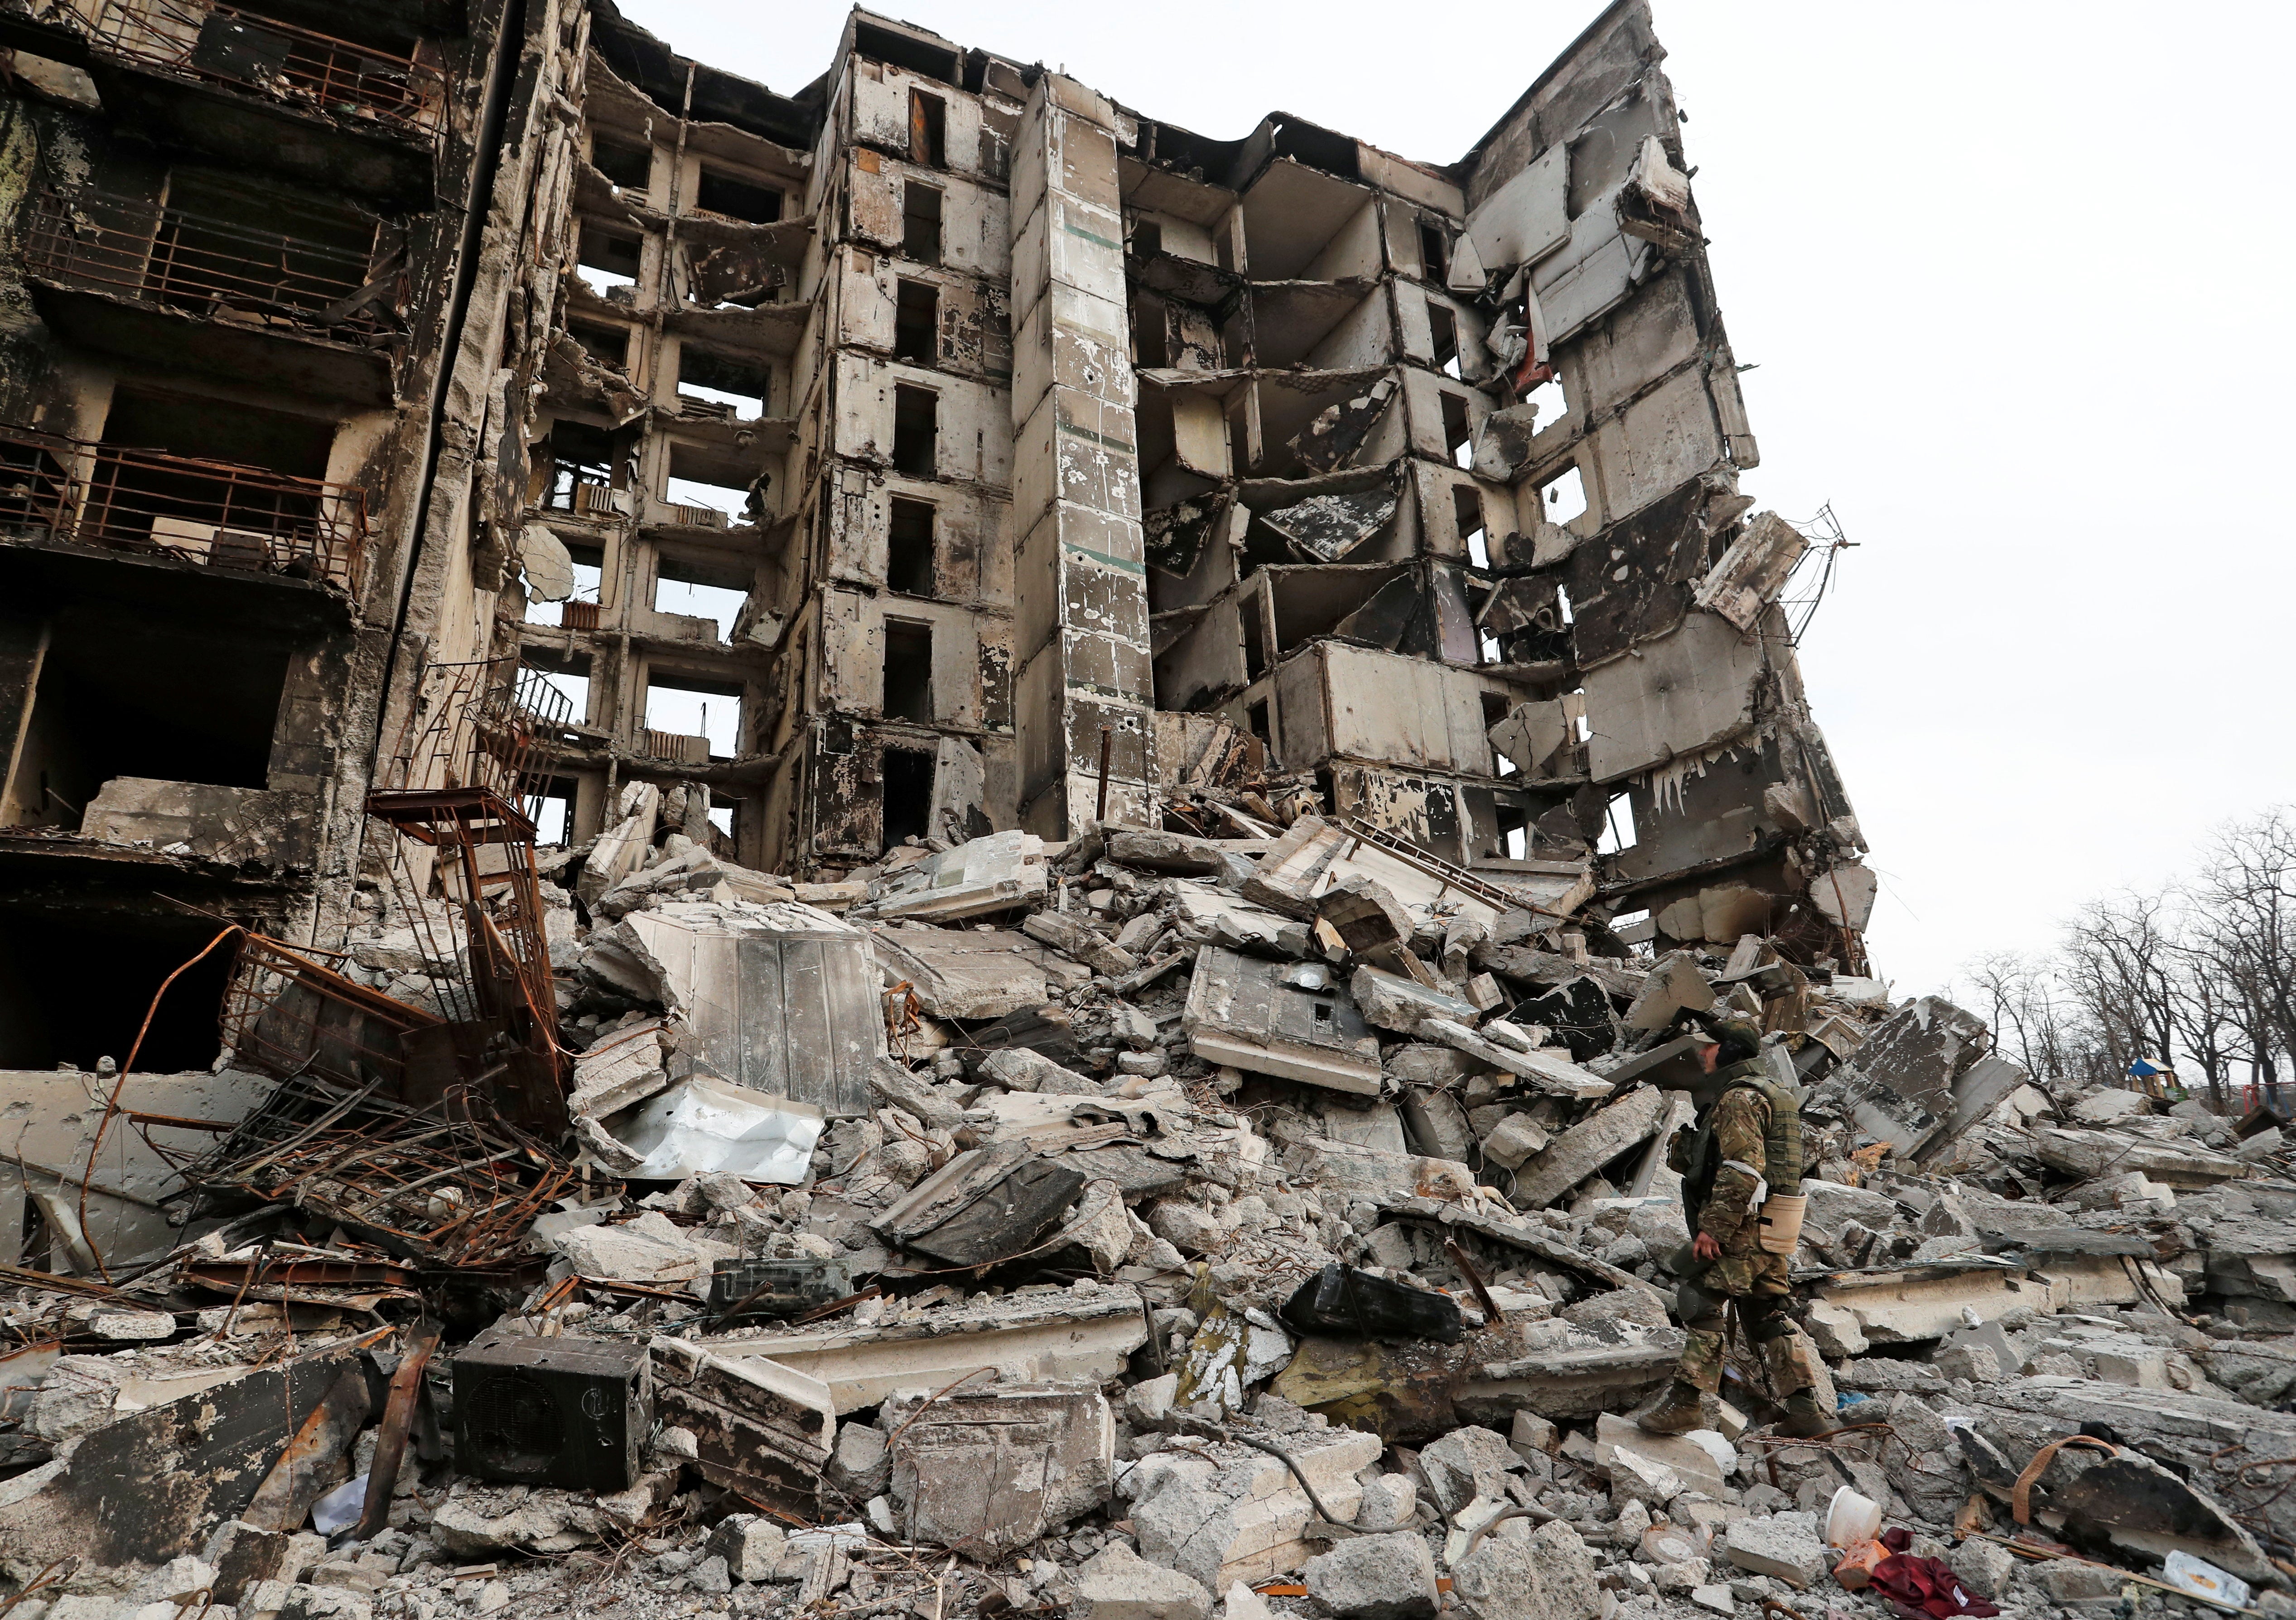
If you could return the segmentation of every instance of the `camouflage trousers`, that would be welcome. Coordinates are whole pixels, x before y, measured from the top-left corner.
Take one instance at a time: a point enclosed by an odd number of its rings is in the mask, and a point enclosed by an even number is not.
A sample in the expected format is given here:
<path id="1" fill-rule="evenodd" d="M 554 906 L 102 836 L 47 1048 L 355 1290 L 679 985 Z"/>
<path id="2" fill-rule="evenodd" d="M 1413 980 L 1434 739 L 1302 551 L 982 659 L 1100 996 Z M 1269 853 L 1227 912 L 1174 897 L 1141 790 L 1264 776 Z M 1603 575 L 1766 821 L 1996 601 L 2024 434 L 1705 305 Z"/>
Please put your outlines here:
<path id="1" fill-rule="evenodd" d="M 1813 1352 L 1807 1338 L 1795 1333 L 1784 1304 L 1791 1295 L 1785 1257 L 1759 1254 L 1751 1256 L 1726 1256 L 1684 1272 L 1677 1288 L 1676 1310 L 1689 1336 L 1675 1373 L 1677 1378 L 1707 1393 L 1718 1393 L 1725 1360 L 1726 1305 L 1735 1303 L 1741 1329 L 1761 1353 L 1778 1399 L 1816 1386 L 1817 1377 L 1808 1361 Z"/>

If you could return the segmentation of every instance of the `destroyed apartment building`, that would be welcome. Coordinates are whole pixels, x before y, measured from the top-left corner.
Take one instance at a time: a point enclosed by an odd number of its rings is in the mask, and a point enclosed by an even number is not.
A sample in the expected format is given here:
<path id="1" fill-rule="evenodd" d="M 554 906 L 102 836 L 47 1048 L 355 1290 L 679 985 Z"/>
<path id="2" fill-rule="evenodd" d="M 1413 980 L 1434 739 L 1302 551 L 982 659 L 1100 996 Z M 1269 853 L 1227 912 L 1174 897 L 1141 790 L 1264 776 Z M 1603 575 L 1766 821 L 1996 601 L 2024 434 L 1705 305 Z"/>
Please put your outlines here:
<path id="1" fill-rule="evenodd" d="M 1278 112 L 1234 141 L 1157 122 L 1062 74 L 856 10 L 823 77 L 786 95 L 678 53 L 601 0 L 0 0 L 0 1614 L 23 1620 L 438 1620 L 443 1610 L 1158 1620 L 1870 1614 L 2296 1611 L 2296 1173 L 2285 1118 L 2119 1090 L 2053 1095 L 1943 999 L 1894 999 L 1863 944 L 1874 883 L 1792 650 L 1832 548 L 1739 489 L 1755 462 L 1661 51 L 1640 0 L 1611 5 L 1462 159 L 1431 165 Z M 1685 1347 L 1681 1135 L 1720 1029 L 1799 1113 L 1804 1197 L 1790 1332 L 1834 1428 L 1800 1433 L 1766 1357 L 1730 1343 L 1710 1427 L 1660 1436 L 1624 1416 L 1667 1387 Z"/>

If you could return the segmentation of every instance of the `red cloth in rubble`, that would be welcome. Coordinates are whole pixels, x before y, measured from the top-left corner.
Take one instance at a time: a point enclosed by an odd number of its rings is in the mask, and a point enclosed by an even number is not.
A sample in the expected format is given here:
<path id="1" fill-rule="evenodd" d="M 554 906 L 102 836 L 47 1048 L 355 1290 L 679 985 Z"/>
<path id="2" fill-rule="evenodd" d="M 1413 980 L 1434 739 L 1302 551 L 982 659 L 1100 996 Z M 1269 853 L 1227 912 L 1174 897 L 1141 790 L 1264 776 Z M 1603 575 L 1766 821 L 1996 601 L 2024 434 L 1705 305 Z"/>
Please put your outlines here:
<path id="1" fill-rule="evenodd" d="M 1995 1605 L 1966 1590 L 1953 1571 L 1940 1560 L 1895 1552 L 1873 1569 L 1871 1590 L 1890 1600 L 1900 1620 L 1950 1620 L 1954 1616 L 1992 1616 L 2001 1613 Z"/>

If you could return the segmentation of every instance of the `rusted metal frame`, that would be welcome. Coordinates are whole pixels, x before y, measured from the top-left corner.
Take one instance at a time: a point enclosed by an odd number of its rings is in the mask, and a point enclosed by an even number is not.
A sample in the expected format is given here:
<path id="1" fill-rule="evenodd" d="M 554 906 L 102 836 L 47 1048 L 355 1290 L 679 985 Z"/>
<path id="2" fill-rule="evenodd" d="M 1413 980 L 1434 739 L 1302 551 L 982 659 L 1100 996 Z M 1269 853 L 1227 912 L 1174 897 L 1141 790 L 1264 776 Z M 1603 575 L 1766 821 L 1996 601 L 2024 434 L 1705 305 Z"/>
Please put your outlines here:
<path id="1" fill-rule="evenodd" d="M 286 101 L 308 100 L 333 116 L 333 103 L 347 103 L 362 109 L 374 122 L 421 136 L 435 136 L 443 126 L 445 73 L 437 66 L 225 5 L 194 7 L 182 0 L 147 0 L 138 9 L 117 9 L 95 29 L 94 37 L 122 54 L 152 66 L 209 81 L 262 90 Z M 234 22 L 287 41 L 288 50 L 276 81 L 231 73 L 194 60 L 210 18 Z M 396 98 L 380 88 L 390 81 L 364 70 L 369 62 L 404 78 L 405 90 Z M 165 34 L 151 20 L 156 17 L 175 27 Z M 394 100 L 411 104 L 411 112 L 393 106 Z M 422 94 L 419 85 L 429 85 L 432 94 Z"/>
<path id="2" fill-rule="evenodd" d="M 254 306 L 278 312 L 303 325 L 366 287 L 373 246 L 364 252 L 238 224 L 170 205 L 83 192 L 37 193 L 29 212 L 25 255 L 27 270 L 37 276 L 110 289 L 146 302 L 190 299 L 232 307 Z M 378 333 L 388 325 L 366 305 L 316 325 Z M 179 229 L 183 226 L 246 244 L 243 253 L 185 244 Z M 324 275 L 292 267 L 291 259 L 324 261 Z"/>
<path id="3" fill-rule="evenodd" d="M 393 1373 L 371 1466 L 362 1514 L 354 1534 L 358 1540 L 369 1540 L 386 1527 L 392 1496 L 422 1392 L 423 1372 L 440 1339 L 438 1328 L 426 1324 L 416 1332 Z"/>

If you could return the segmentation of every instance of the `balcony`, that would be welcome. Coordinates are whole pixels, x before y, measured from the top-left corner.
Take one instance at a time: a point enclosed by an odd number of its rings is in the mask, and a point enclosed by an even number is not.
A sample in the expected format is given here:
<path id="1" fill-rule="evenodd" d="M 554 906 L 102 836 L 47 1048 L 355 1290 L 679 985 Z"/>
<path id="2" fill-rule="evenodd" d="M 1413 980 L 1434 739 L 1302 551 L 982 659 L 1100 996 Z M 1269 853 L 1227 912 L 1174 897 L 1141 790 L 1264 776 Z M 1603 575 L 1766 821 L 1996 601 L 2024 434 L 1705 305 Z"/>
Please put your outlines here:
<path id="1" fill-rule="evenodd" d="M 86 29 L 87 67 L 110 111 L 155 125 L 157 132 L 226 158 L 414 201 L 428 197 L 436 142 L 446 127 L 447 78 L 438 62 L 338 38 L 207 0 L 76 0 Z"/>
<path id="2" fill-rule="evenodd" d="M 0 537 L 165 559 L 209 569 L 331 586 L 356 596 L 360 584 L 368 526 L 364 490 L 250 467 L 0 427 Z"/>
<path id="3" fill-rule="evenodd" d="M 295 236 L 216 210 L 201 210 L 84 191 L 36 193 L 26 213 L 23 259 L 45 318 L 63 334 L 91 348 L 236 376 L 258 372 L 283 388 L 373 407 L 391 403 L 391 361 L 384 344 L 402 325 L 390 292 L 370 282 L 375 232 L 373 222 L 348 213 L 336 219 L 312 218 L 308 234 Z M 254 198 L 250 211 L 283 211 L 286 200 Z"/>

